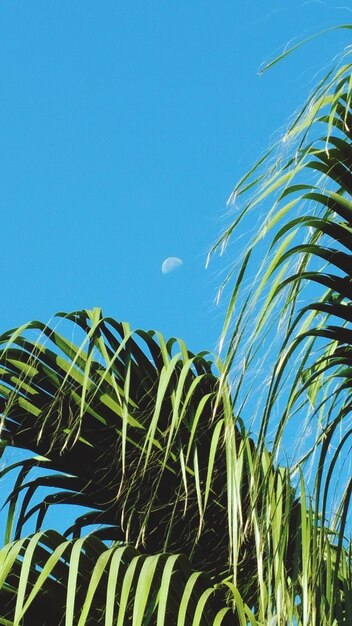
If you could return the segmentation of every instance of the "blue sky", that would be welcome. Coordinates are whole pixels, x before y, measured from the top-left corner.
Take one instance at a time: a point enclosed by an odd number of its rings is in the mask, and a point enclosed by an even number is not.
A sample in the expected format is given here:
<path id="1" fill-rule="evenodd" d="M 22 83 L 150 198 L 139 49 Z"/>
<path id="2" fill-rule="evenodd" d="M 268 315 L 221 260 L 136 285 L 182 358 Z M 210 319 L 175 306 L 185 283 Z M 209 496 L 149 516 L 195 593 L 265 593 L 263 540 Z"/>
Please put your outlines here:
<path id="1" fill-rule="evenodd" d="M 1 1 L 0 10 L 0 205 L 2 224 L 2 307 L 0 325 L 2 331 L 36 317 L 45 321 L 56 311 L 102 306 L 105 314 L 130 322 L 133 327 L 154 328 L 184 338 L 192 349 L 214 349 L 225 309 L 215 307 L 214 298 L 220 282 L 219 271 L 232 261 L 231 257 L 204 270 L 207 250 L 225 225 L 225 202 L 237 180 L 283 128 L 315 83 L 314 74 L 348 43 L 348 33 L 333 33 L 309 45 L 261 77 L 256 74 L 260 64 L 276 55 L 293 39 L 331 25 L 350 21 L 351 13 L 334 2 L 258 1 L 253 2 L 196 0 L 28 1 Z M 166 256 L 180 256 L 185 263 L 176 273 L 163 275 L 159 267 Z"/>

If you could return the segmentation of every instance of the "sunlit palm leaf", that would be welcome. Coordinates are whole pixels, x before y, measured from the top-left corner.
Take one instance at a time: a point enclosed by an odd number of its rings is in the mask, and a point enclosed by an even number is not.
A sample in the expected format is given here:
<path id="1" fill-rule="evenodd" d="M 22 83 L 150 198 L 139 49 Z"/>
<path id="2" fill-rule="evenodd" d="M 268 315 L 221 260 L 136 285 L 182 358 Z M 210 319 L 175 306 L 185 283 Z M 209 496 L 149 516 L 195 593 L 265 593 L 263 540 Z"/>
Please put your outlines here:
<path id="1" fill-rule="evenodd" d="M 238 272 L 224 328 L 227 340 L 229 364 L 242 359 L 241 352 L 246 351 L 244 365 L 247 370 L 262 359 L 268 371 L 269 391 L 264 402 L 260 419 L 259 445 L 264 445 L 270 428 L 275 428 L 274 451 L 279 447 L 283 433 L 293 414 L 301 423 L 302 432 L 312 408 L 318 421 L 316 440 L 310 438 L 310 449 L 314 450 L 316 441 L 321 442 L 325 430 L 335 430 L 342 417 L 349 432 L 352 333 L 351 329 L 352 275 L 352 158 L 351 63 L 345 62 L 326 76 L 286 134 L 274 165 L 270 161 L 272 153 L 268 153 L 236 187 L 231 199 L 236 205 L 243 203 L 241 222 L 260 208 L 264 211 L 258 233 L 245 251 L 242 268 Z M 245 282 L 252 260 L 264 253 L 264 261 L 254 287 L 244 300 Z M 219 248 L 237 232 L 238 220 L 236 218 L 213 249 Z M 233 335 L 229 332 L 233 317 L 243 320 Z M 276 411 L 282 413 L 279 424 L 273 421 Z M 276 343 L 269 338 L 275 335 L 282 339 Z M 242 343 L 237 341 L 240 336 L 245 337 L 246 345 Z M 267 356 L 262 352 L 266 340 Z"/>
<path id="2" fill-rule="evenodd" d="M 207 508 L 208 528 L 205 532 L 210 542 L 219 545 L 218 560 L 213 558 L 208 564 L 212 569 L 226 568 L 227 543 L 223 532 L 218 539 L 211 527 L 211 518 L 226 526 L 225 461 L 222 430 L 223 418 L 221 406 L 215 407 L 218 400 L 218 378 L 211 372 L 211 364 L 202 356 L 193 356 L 180 341 L 176 351 L 175 340 L 168 343 L 153 333 L 132 333 L 128 326 L 104 319 L 95 311 L 65 316 L 65 323 L 74 322 L 73 332 L 82 331 L 82 344 L 76 345 L 53 329 L 38 323 L 31 323 L 19 333 L 10 333 L 2 337 L 1 373 L 4 414 L 2 437 L 5 442 L 34 451 L 43 457 L 23 462 L 22 476 L 10 499 L 12 503 L 24 492 L 15 535 L 19 536 L 24 523 L 33 513 L 38 513 L 38 529 L 42 524 L 47 507 L 56 502 L 82 505 L 95 510 L 77 519 L 71 528 L 76 535 L 85 524 L 103 524 L 102 536 L 144 545 L 150 553 L 182 545 L 197 562 L 207 558 L 203 548 L 198 546 Z M 30 481 L 26 478 L 31 466 L 59 470 L 64 474 L 42 475 Z M 31 507 L 35 492 L 42 487 L 56 487 L 59 491 Z M 38 331 L 35 339 L 27 338 L 34 331 Z"/>
<path id="3" fill-rule="evenodd" d="M 206 355 L 192 355 L 181 342 L 166 342 L 154 333 L 131 332 L 128 326 L 103 318 L 98 311 L 83 311 L 64 317 L 62 324 L 66 335 L 73 336 L 79 332 L 81 342 L 76 345 L 56 329 L 36 323 L 4 335 L 1 355 L 3 411 L 3 445 L 12 445 L 34 451 L 36 456 L 16 463 L 13 468 L 21 471 L 8 499 L 8 539 L 21 537 L 25 523 L 35 518 L 37 531 L 45 527 L 45 513 L 54 504 L 79 504 L 87 509 L 70 524 L 66 534 L 77 536 L 89 525 L 94 525 L 97 537 L 131 544 L 145 554 L 184 552 L 195 568 L 206 572 L 217 583 L 229 574 L 247 604 L 255 604 L 260 593 L 260 578 L 257 571 L 257 557 L 263 558 L 269 551 L 260 538 L 269 531 L 275 517 L 275 529 L 285 524 L 287 531 L 275 540 L 275 550 L 280 550 L 284 570 L 292 568 L 299 529 L 294 492 L 287 477 L 282 483 L 280 471 L 274 469 L 270 455 L 266 452 L 259 457 L 239 418 L 234 420 L 231 395 L 222 375 L 216 376 Z M 2 475 L 13 469 L 8 465 Z M 267 502 L 266 486 L 271 494 Z"/>
<path id="4" fill-rule="evenodd" d="M 109 548 L 94 536 L 68 541 L 54 531 L 48 531 L 11 544 L 0 552 L 0 588 L 1 614 L 11 624 L 29 626 L 34 625 L 53 626 L 65 623 L 65 626 L 103 625 L 107 626 L 132 624 L 138 626 L 173 624 L 179 626 L 197 623 L 197 613 L 201 618 L 199 623 L 212 626 L 216 618 L 219 625 L 233 624 L 235 618 L 230 607 L 226 605 L 224 590 L 214 588 L 205 574 L 193 571 L 185 556 L 162 554 L 151 556 L 141 554 L 130 546 L 116 545 Z"/>
<path id="5" fill-rule="evenodd" d="M 232 222 L 211 251 L 224 251 L 229 240 L 235 236 L 240 226 L 257 224 L 256 234 L 242 253 L 242 264 L 234 266 L 224 281 L 226 288 L 233 283 L 221 341 L 227 348 L 227 368 L 231 373 L 236 391 L 236 402 L 244 419 L 253 419 L 253 399 L 266 371 L 266 382 L 256 408 L 259 434 L 258 451 L 264 450 L 271 438 L 275 458 L 288 451 L 290 460 L 299 460 L 293 469 L 301 471 L 305 460 L 310 459 L 315 473 L 314 504 L 301 512 L 301 537 L 302 601 L 295 617 L 299 624 L 348 624 L 351 607 L 351 553 L 344 532 L 351 533 L 347 515 L 351 508 L 350 457 L 351 435 L 352 323 L 352 198 L 352 64 L 348 62 L 349 48 L 341 63 L 325 76 L 278 145 L 265 154 L 235 188 L 229 200 L 235 214 Z M 332 505 L 339 481 L 339 505 L 335 514 Z M 301 503 L 304 508 L 305 482 L 301 479 Z M 321 531 L 329 518 L 333 532 Z M 338 580 L 345 585 L 345 605 Z M 294 436 L 291 447 L 286 444 L 293 432 Z M 259 269 L 259 273 L 253 282 L 253 269 Z M 347 560 L 343 566 L 338 564 L 340 557 Z M 332 562 L 336 566 L 335 575 L 331 574 Z M 314 580 L 313 571 L 319 572 Z"/>

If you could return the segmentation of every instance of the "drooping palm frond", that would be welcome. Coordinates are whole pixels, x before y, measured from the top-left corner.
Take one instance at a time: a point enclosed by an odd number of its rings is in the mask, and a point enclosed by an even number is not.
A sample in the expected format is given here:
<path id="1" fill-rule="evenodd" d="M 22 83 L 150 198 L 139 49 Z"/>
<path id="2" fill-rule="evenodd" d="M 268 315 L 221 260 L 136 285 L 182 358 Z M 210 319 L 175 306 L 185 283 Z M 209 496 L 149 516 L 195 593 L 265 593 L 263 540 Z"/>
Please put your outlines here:
<path id="1" fill-rule="evenodd" d="M 184 555 L 178 554 L 143 555 L 131 546 L 115 545 L 109 548 L 94 535 L 69 541 L 54 531 L 38 533 L 9 545 L 0 552 L 0 591 L 1 615 L 6 614 L 6 620 L 0 617 L 0 624 L 30 626 L 37 624 L 48 626 L 98 625 L 103 623 L 107 626 L 131 624 L 135 626 L 145 626 L 155 624 L 188 624 L 200 618 L 202 624 L 211 626 L 215 623 L 224 625 L 233 623 L 231 608 L 225 603 L 225 590 L 212 587 L 209 578 L 203 573 L 194 571 Z"/>
<path id="2" fill-rule="evenodd" d="M 34 518 L 37 531 L 45 527 L 45 516 L 50 505 L 75 504 L 85 507 L 84 512 L 68 524 L 66 535 L 78 536 L 88 526 L 95 525 L 96 536 L 132 545 L 147 554 L 184 552 L 196 568 L 206 572 L 216 583 L 231 574 L 234 561 L 236 586 L 249 598 L 254 599 L 258 589 L 255 548 L 251 518 L 254 507 L 259 512 L 263 499 L 254 485 L 267 480 L 268 460 L 257 458 L 254 445 L 239 420 L 234 420 L 231 397 L 225 383 L 205 354 L 192 355 L 181 341 L 165 342 L 160 335 L 138 331 L 133 334 L 128 326 L 103 317 L 99 310 L 83 311 L 63 316 L 62 323 L 66 335 L 80 334 L 81 343 L 75 344 L 56 328 L 38 323 L 32 323 L 2 336 L 0 361 L 3 422 L 1 438 L 4 446 L 10 445 L 32 451 L 36 456 L 15 463 L 19 476 L 8 500 L 7 540 L 21 538 L 25 522 Z M 279 489 L 288 509 L 294 502 L 293 491 L 287 481 Z M 288 551 L 288 541 L 297 532 L 294 521 L 285 540 L 284 552 Z M 12 471 L 9 465 L 1 473 Z M 246 532 L 239 532 L 240 525 Z"/>
<path id="3" fill-rule="evenodd" d="M 222 439 L 223 417 L 217 403 L 218 378 L 211 373 L 211 363 L 203 356 L 191 355 L 181 341 L 175 352 L 175 341 L 167 342 L 151 333 L 132 332 L 128 326 L 103 318 L 98 310 L 91 313 L 82 312 L 65 316 L 65 323 L 73 323 L 75 330 L 82 332 L 82 342 L 78 346 L 53 329 L 41 324 L 31 324 L 20 331 L 2 336 L 1 376 L 4 411 L 2 438 L 6 443 L 34 451 L 37 457 L 22 462 L 22 474 L 10 501 L 13 507 L 19 493 L 24 493 L 14 536 L 20 537 L 23 524 L 31 515 L 38 514 L 37 527 L 41 528 L 47 507 L 57 502 L 83 505 L 89 509 L 66 530 L 76 535 L 88 524 L 101 524 L 100 536 L 144 546 L 149 553 L 176 548 L 182 534 L 182 545 L 195 560 L 207 558 L 205 551 L 197 546 L 209 495 L 215 488 L 220 501 L 212 500 L 208 515 L 226 523 L 226 508 L 222 492 L 226 491 L 226 462 L 214 464 L 218 457 L 224 457 Z M 226 567 L 226 544 L 209 529 L 216 545 L 223 543 L 223 549 L 219 549 L 219 561 L 210 560 L 214 571 Z M 41 475 L 33 480 L 24 480 L 32 466 L 60 470 L 60 474 Z M 57 492 L 47 496 L 38 504 L 31 506 L 38 487 L 56 488 Z M 184 522 L 184 511 L 192 508 L 191 523 Z M 34 331 L 38 335 L 34 340 L 27 337 Z"/>
<path id="4" fill-rule="evenodd" d="M 352 144 L 352 65 L 348 60 L 349 49 L 341 62 L 323 79 L 276 148 L 268 152 L 237 185 L 230 199 L 237 215 L 211 252 L 221 249 L 236 234 L 239 225 L 260 215 L 257 234 L 243 253 L 243 264 L 227 277 L 227 284 L 234 284 L 223 332 L 228 348 L 228 369 L 241 358 L 251 378 L 255 365 L 267 372 L 268 392 L 264 394 L 259 417 L 259 443 L 264 446 L 269 432 L 274 442 L 274 452 L 279 448 L 284 431 L 292 432 L 294 420 L 302 434 L 304 455 L 315 450 L 327 438 L 335 444 L 337 431 L 343 427 L 344 450 L 349 451 L 351 403 L 350 387 L 352 359 L 351 309 L 352 297 Z M 328 471 L 328 462 L 335 463 L 323 446 L 317 470 L 319 485 Z M 260 269 L 252 289 L 246 287 L 247 275 L 260 263 Z"/>
<path id="5" fill-rule="evenodd" d="M 278 144 L 264 155 L 236 186 L 228 201 L 235 216 L 210 253 L 223 252 L 242 228 L 256 226 L 254 237 L 244 249 L 239 263 L 238 242 L 235 257 L 238 261 L 227 275 L 221 290 L 232 288 L 223 329 L 222 343 L 226 348 L 225 366 L 235 385 L 234 412 L 239 411 L 247 424 L 256 410 L 259 454 L 269 444 L 273 451 L 272 459 L 289 458 L 293 475 L 305 470 L 308 459 L 314 479 L 308 478 L 312 498 L 301 517 L 301 554 L 302 610 L 295 617 L 298 624 L 348 624 L 351 616 L 351 524 L 351 450 L 352 294 L 352 65 L 348 60 L 352 50 L 348 49 L 340 63 L 325 76 Z M 303 512 L 308 491 L 306 481 L 302 476 L 300 500 Z M 338 565 L 333 576 L 330 571 L 331 562 Z"/>
<path id="6" fill-rule="evenodd" d="M 307 514 L 305 499 L 296 500 L 287 469 L 273 467 L 272 455 L 264 448 L 260 454 L 238 418 L 234 419 L 231 393 L 221 377 L 205 354 L 192 355 L 181 342 L 167 342 L 153 332 L 132 332 L 126 324 L 119 324 L 95 311 L 81 311 L 61 317 L 61 325 L 28 324 L 3 336 L 0 364 L 3 423 L 1 440 L 3 447 L 16 446 L 32 451 L 35 455 L 4 468 L 2 474 L 17 470 L 18 477 L 8 498 L 8 523 L 6 544 L 0 554 L 0 624 L 56 624 L 65 616 L 67 624 L 93 624 L 104 618 L 108 624 L 119 615 L 120 623 L 147 624 L 226 624 L 257 624 L 273 615 L 299 619 L 302 611 L 331 600 L 332 594 L 341 594 L 340 615 L 345 614 L 351 579 L 343 578 L 345 588 L 341 590 L 339 573 L 347 564 L 343 545 L 337 555 L 328 532 L 314 536 L 313 512 Z M 68 522 L 66 536 L 74 535 L 73 541 L 45 530 L 45 514 L 50 506 L 76 504 L 85 507 L 82 514 Z M 301 564 L 312 570 L 319 564 L 319 601 L 307 592 Z M 23 537 L 24 523 L 36 525 L 36 535 Z M 78 538 L 94 525 L 94 536 Z M 56 606 L 49 599 L 57 593 Z M 113 540 L 112 546 L 101 541 Z"/>

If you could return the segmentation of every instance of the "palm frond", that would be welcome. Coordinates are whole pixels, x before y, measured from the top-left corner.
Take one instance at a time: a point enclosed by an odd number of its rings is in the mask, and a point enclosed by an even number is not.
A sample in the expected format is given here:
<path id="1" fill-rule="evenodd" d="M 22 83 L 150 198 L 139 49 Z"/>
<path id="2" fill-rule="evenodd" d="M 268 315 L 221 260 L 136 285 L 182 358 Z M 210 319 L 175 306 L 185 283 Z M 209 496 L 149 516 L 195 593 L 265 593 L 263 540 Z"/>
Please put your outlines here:
<path id="1" fill-rule="evenodd" d="M 69 522 L 65 535 L 78 538 L 91 525 L 97 538 L 132 546 L 143 554 L 184 553 L 196 570 L 205 572 L 214 585 L 229 577 L 246 606 L 256 606 L 262 590 L 257 560 L 267 560 L 272 550 L 281 552 L 283 571 L 293 571 L 300 523 L 294 491 L 286 474 L 273 466 L 272 456 L 266 451 L 259 455 L 240 418 L 234 418 L 231 393 L 223 376 L 221 363 L 217 360 L 217 369 L 207 354 L 193 355 L 182 342 L 166 341 L 154 332 L 132 331 L 128 326 L 103 317 L 100 311 L 82 311 L 60 317 L 65 334 L 55 327 L 36 322 L 5 334 L 1 339 L 3 347 L 0 358 L 3 411 L 2 446 L 23 447 L 35 455 L 5 467 L 1 475 L 17 470 L 17 479 L 7 499 L 8 515 L 6 542 L 21 541 L 26 523 L 32 523 L 38 533 L 45 531 L 45 514 L 51 506 L 74 504 L 84 507 L 83 513 Z M 79 336 L 81 342 L 76 344 L 66 336 Z M 277 535 L 267 543 L 273 528 Z M 277 534 L 282 525 L 287 532 Z"/>
<path id="2" fill-rule="evenodd" d="M 212 587 L 209 578 L 203 573 L 194 571 L 185 557 L 180 554 L 171 555 L 164 553 L 151 556 L 141 554 L 131 546 L 114 544 L 110 549 L 94 535 L 69 541 L 54 531 L 46 531 L 10 544 L 0 551 L 0 589 L 1 615 L 7 616 L 1 621 L 14 626 L 38 624 L 45 626 L 58 626 L 63 623 L 67 626 L 99 625 L 103 623 L 107 626 L 131 624 L 138 626 L 169 624 L 180 625 L 197 623 L 197 615 L 202 618 L 200 623 L 211 626 L 215 623 L 224 625 L 233 623 L 233 613 L 231 607 L 226 605 L 224 589 Z"/>
<path id="3" fill-rule="evenodd" d="M 351 65 L 348 61 L 349 49 L 343 61 L 323 79 L 289 129 L 277 148 L 278 158 L 271 163 L 272 152 L 268 153 L 235 188 L 229 202 L 242 207 L 239 220 L 253 219 L 255 213 L 261 212 L 258 233 L 243 253 L 243 265 L 227 277 L 227 286 L 235 281 L 223 332 L 228 348 L 227 358 L 229 370 L 234 362 L 242 361 L 245 373 L 242 377 L 245 390 L 254 367 L 266 368 L 268 390 L 259 411 L 259 443 L 264 446 L 269 434 L 274 431 L 274 454 L 278 451 L 284 434 L 295 419 L 306 439 L 302 454 L 307 458 L 307 436 L 312 455 L 326 432 L 344 421 L 348 432 L 350 427 L 351 329 L 352 276 L 351 272 L 352 230 L 352 117 L 351 104 L 352 90 Z M 235 218 L 214 247 L 213 252 L 222 248 L 226 242 L 236 234 L 240 222 Z M 245 288 L 248 278 L 260 256 L 263 260 L 253 288 Z M 233 333 L 230 325 L 235 318 Z"/>
<path id="4" fill-rule="evenodd" d="M 180 533 L 186 538 L 187 552 L 197 560 L 204 551 L 197 545 L 205 514 L 226 521 L 226 508 L 221 502 L 225 488 L 225 461 L 215 464 L 215 458 L 224 458 L 222 438 L 223 420 L 221 407 L 217 405 L 219 382 L 204 354 L 197 356 L 189 353 L 183 343 L 166 342 L 154 333 L 132 332 L 128 326 L 103 318 L 98 311 L 63 316 L 65 325 L 73 324 L 75 334 L 80 331 L 82 340 L 77 346 L 57 330 L 39 323 L 32 323 L 18 332 L 7 333 L 0 340 L 3 347 L 0 360 L 4 412 L 2 438 L 6 443 L 33 451 L 37 456 L 23 462 L 18 482 L 9 499 L 12 509 L 19 498 L 21 503 L 14 536 L 20 537 L 24 523 L 33 515 L 37 515 L 37 529 L 41 527 L 48 507 L 56 503 L 79 504 L 89 509 L 73 522 L 66 532 L 78 535 L 86 524 L 101 524 L 104 537 L 144 545 L 149 553 L 174 548 L 180 541 Z M 57 488 L 38 503 L 31 505 L 39 488 Z M 30 480 L 26 477 L 34 466 L 51 472 Z M 225 566 L 224 544 L 217 563 L 212 560 L 213 568 Z M 192 523 L 188 525 L 184 518 L 185 511 L 192 508 Z M 218 499 L 209 497 L 216 487 Z"/>

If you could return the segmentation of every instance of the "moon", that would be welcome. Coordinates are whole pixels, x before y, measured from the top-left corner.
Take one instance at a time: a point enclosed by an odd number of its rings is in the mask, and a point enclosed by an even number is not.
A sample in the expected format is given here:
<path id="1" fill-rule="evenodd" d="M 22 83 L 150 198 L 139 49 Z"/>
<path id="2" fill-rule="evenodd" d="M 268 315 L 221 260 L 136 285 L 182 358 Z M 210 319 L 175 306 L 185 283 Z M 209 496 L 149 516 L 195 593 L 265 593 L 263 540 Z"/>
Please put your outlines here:
<path id="1" fill-rule="evenodd" d="M 177 269 L 181 266 L 183 265 L 183 261 L 180 258 L 176 257 L 167 257 L 163 262 L 161 268 L 162 273 L 165 274 L 172 272 Z"/>

